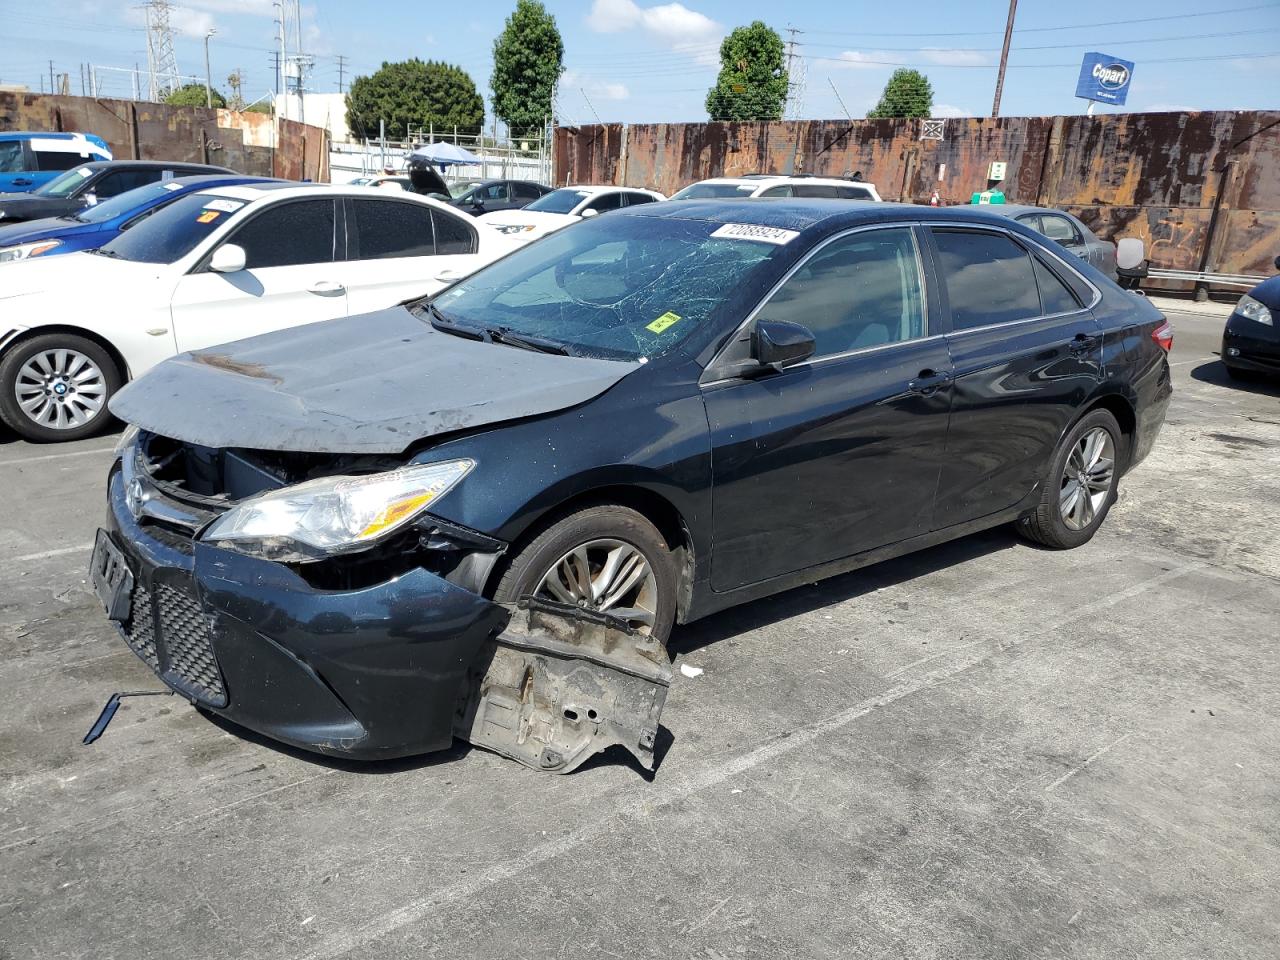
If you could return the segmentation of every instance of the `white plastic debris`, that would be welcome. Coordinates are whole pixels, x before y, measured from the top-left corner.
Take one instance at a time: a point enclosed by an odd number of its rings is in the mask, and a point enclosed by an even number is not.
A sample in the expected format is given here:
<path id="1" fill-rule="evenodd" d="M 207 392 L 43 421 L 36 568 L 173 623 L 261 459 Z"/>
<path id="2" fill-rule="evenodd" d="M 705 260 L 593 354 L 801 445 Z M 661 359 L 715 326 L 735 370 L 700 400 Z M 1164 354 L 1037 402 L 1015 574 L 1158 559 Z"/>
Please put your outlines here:
<path id="1" fill-rule="evenodd" d="M 698 667 L 694 667 L 687 664 L 682 664 L 680 668 L 681 673 L 686 677 L 691 678 L 695 678 L 703 674 L 703 669 Z"/>

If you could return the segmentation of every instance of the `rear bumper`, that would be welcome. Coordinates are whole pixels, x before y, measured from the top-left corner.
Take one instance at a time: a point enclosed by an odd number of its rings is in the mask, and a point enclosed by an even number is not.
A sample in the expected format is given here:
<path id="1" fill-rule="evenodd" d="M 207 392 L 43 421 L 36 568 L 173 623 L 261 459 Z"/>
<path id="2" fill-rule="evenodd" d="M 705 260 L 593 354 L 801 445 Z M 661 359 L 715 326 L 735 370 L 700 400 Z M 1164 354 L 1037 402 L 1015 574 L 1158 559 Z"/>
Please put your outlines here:
<path id="1" fill-rule="evenodd" d="M 164 683 L 199 706 L 271 738 L 321 753 L 366 759 L 413 755 L 446 748 L 452 743 L 455 715 L 466 696 L 468 672 L 485 643 L 509 618 L 505 609 L 419 568 L 369 588 L 347 591 L 316 590 L 286 566 L 183 540 L 151 524 L 142 527 L 127 509 L 120 470 L 111 473 L 106 531 L 132 568 L 136 584 L 129 619 L 117 625 L 128 644 Z"/>
<path id="2" fill-rule="evenodd" d="M 1151 451 L 1163 426 L 1172 397 L 1172 379 L 1167 357 L 1161 352 L 1161 356 L 1134 385 L 1136 400 L 1136 426 L 1134 446 L 1125 468 L 1126 472 L 1144 460 Z"/>

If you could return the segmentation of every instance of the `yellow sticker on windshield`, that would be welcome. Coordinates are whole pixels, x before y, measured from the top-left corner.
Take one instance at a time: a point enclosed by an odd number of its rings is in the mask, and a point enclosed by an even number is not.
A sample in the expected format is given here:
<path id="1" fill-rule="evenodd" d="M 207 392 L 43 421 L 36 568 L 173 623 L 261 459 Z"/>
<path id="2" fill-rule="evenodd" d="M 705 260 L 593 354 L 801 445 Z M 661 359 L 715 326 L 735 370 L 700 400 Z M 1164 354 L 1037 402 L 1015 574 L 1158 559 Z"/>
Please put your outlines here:
<path id="1" fill-rule="evenodd" d="M 220 215 L 219 211 L 210 210 L 206 210 L 196 217 L 196 223 L 205 224 L 210 223 L 217 219 Z"/>
<path id="2" fill-rule="evenodd" d="M 672 312 L 666 312 L 646 326 L 646 329 L 656 334 L 660 334 L 666 330 L 682 318 Z"/>

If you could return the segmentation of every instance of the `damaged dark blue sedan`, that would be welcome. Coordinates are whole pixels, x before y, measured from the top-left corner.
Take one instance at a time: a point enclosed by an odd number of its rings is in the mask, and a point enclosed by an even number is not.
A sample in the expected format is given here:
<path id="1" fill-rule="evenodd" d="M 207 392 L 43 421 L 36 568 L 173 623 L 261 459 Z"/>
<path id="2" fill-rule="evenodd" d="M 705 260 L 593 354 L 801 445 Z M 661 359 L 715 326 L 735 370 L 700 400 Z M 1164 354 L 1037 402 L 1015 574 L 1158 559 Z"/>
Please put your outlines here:
<path id="1" fill-rule="evenodd" d="M 1120 477 L 1151 450 L 1170 398 L 1169 327 L 1156 309 L 1025 226 L 976 211 L 818 201 L 750 200 L 651 204 L 592 219 L 520 250 L 427 300 L 172 358 L 115 396 L 111 410 L 131 425 L 110 475 L 108 523 L 98 536 L 92 570 L 96 590 L 129 645 L 168 686 L 201 707 L 273 738 L 323 753 L 376 759 L 441 750 L 457 736 L 546 771 L 568 772 L 598 750 L 619 743 L 649 766 L 672 671 L 665 646 L 673 628 L 723 608 L 1003 523 L 1052 548 L 1077 547 L 1092 538 L 1115 499 Z"/>

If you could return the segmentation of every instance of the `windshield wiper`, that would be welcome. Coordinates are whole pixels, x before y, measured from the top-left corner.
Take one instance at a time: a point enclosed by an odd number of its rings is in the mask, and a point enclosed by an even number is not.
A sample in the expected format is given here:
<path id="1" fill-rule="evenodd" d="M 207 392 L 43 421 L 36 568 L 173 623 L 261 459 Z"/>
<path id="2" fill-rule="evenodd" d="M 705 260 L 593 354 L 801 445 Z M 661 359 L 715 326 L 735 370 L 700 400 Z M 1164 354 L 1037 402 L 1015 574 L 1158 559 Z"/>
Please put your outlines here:
<path id="1" fill-rule="evenodd" d="M 56 219 L 63 221 L 84 223 L 89 222 L 77 215 L 63 215 Z"/>
<path id="2" fill-rule="evenodd" d="M 473 340 L 484 340 L 484 333 L 480 330 L 464 325 L 457 324 L 447 317 L 432 303 L 426 304 L 430 317 L 429 321 L 434 330 Z"/>
<path id="3" fill-rule="evenodd" d="M 120 258 L 120 256 L 117 252 L 108 250 L 104 248 L 97 248 L 86 251 L 86 252 L 110 258 Z"/>
<path id="4" fill-rule="evenodd" d="M 484 331 L 492 342 L 501 343 L 538 352 L 567 356 L 572 356 L 569 346 L 562 342 L 551 339 L 519 333 L 502 326 L 488 327 Z"/>

